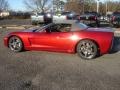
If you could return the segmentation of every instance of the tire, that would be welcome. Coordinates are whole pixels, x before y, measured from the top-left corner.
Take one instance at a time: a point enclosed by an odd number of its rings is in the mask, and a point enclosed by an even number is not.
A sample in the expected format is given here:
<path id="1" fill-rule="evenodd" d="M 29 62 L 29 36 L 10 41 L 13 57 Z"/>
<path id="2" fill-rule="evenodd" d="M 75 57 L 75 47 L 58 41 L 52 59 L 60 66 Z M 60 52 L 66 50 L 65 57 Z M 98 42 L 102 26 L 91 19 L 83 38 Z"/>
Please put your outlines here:
<path id="1" fill-rule="evenodd" d="M 96 26 L 99 27 L 100 27 L 100 21 L 96 21 Z"/>
<path id="2" fill-rule="evenodd" d="M 83 59 L 87 60 L 94 59 L 98 54 L 98 47 L 93 41 L 89 40 L 83 40 L 79 42 L 76 49 L 78 50 L 76 50 L 79 56 Z"/>
<path id="3" fill-rule="evenodd" d="M 16 36 L 14 36 L 10 38 L 8 44 L 9 47 L 11 51 L 17 52 L 21 52 L 23 49 L 23 44 L 21 40 L 21 39 Z"/>

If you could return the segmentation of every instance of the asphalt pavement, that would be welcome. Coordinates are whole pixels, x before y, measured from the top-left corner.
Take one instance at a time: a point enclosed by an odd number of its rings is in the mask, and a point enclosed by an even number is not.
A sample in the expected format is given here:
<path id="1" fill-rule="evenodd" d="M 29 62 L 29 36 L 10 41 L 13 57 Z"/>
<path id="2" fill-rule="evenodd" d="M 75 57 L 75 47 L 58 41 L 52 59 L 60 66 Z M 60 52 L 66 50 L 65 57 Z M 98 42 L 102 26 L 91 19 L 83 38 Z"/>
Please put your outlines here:
<path id="1" fill-rule="evenodd" d="M 18 53 L 11 52 L 8 48 L 4 47 L 3 43 L 3 39 L 5 35 L 9 33 L 9 32 L 16 31 L 14 28 L 13 30 L 7 29 L 0 29 L 0 90 L 120 90 L 120 35 L 119 33 L 115 33 L 115 40 L 113 49 L 111 53 L 112 54 L 108 54 L 104 55 L 92 60 L 83 60 L 78 57 L 77 54 L 56 53 L 52 52 L 36 51 L 26 51 Z"/>
<path id="2" fill-rule="evenodd" d="M 31 25 L 31 20 L 29 19 L 2 19 L 4 20 L 0 20 L 0 26 L 3 25 Z"/>

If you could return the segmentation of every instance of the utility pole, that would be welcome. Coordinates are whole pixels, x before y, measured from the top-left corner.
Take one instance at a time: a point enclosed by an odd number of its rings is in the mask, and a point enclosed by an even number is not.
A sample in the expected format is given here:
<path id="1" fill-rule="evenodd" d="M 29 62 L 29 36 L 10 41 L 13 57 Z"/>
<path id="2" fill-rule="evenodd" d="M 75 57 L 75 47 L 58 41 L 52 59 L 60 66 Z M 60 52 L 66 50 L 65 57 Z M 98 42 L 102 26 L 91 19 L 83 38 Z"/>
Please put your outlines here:
<path id="1" fill-rule="evenodd" d="M 82 6 L 83 10 L 82 12 L 84 15 L 85 9 L 84 10 L 85 5 L 85 0 L 82 0 L 83 8 Z"/>
<path id="2" fill-rule="evenodd" d="M 106 0 L 106 16 L 109 11 L 110 13 L 110 7 L 109 9 L 110 6 L 109 5 L 111 0 Z"/>
<path id="3" fill-rule="evenodd" d="M 106 15 L 107 17 L 108 8 L 108 4 L 107 0 L 106 1 Z"/>
<path id="4" fill-rule="evenodd" d="M 97 13 L 99 13 L 99 2 L 101 1 L 97 0 Z"/>

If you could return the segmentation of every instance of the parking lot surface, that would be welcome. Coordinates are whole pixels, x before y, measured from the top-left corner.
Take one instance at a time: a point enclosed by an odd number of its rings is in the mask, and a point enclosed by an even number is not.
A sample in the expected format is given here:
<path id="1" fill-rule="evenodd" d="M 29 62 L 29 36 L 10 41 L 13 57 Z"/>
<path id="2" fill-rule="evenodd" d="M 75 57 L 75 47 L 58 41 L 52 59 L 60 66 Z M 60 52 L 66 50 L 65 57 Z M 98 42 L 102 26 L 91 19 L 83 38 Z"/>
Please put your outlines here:
<path id="1" fill-rule="evenodd" d="M 119 53 L 120 47 L 120 35 L 119 33 L 115 34 L 115 40 L 113 49 L 111 53 L 112 54 L 107 54 L 99 57 L 93 60 L 87 61 L 89 60 L 84 60 L 80 59 L 77 55 L 72 54 L 60 53 L 49 52 L 37 51 L 26 51 L 18 53 L 11 52 L 8 48 L 4 47 L 3 42 L 3 37 L 8 33 L 17 30 L 4 29 L 0 29 L 0 90 L 119 90 L 120 88 L 120 51 Z"/>
<path id="2" fill-rule="evenodd" d="M 5 20 L 0 20 L 0 26 L 3 25 L 30 25 L 31 24 L 31 20 L 29 19 L 3 19 Z"/>

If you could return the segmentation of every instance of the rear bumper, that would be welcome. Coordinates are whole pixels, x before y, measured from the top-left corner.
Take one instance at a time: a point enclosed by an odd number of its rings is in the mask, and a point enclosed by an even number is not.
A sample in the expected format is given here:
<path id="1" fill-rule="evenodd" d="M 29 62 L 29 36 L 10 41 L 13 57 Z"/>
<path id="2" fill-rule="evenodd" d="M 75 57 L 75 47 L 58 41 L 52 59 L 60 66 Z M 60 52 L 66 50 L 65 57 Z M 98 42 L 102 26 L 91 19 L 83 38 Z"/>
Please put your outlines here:
<path id="1" fill-rule="evenodd" d="M 80 20 L 80 22 L 87 24 L 93 24 L 97 22 L 98 21 L 90 20 Z"/>

